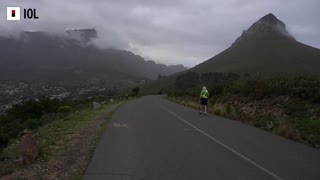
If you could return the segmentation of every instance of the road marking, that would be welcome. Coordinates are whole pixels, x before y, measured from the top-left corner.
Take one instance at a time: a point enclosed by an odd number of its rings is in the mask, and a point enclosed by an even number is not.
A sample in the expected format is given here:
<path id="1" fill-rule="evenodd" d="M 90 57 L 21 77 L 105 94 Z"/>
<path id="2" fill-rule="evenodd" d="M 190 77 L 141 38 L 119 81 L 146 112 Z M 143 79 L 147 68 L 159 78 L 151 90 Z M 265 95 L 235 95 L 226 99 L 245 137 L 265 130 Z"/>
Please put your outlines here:
<path id="1" fill-rule="evenodd" d="M 184 119 L 174 113 L 161 105 L 159 105 L 160 107 L 172 115 L 180 120 L 193 128 L 199 132 L 206 136 L 220 145 L 233 153 L 237 155 L 243 159 L 247 161 L 258 168 L 265 172 L 273 177 L 278 180 L 283 180 L 283 179 L 279 177 L 279 176 L 275 174 L 258 164 L 248 158 L 230 147 L 226 145 L 220 141 L 213 137 L 208 134 L 190 123 Z"/>
<path id="2" fill-rule="evenodd" d="M 124 123 L 114 123 L 110 125 L 113 127 L 120 128 L 129 128 L 128 124 Z"/>
<path id="3" fill-rule="evenodd" d="M 189 131 L 195 131 L 195 129 L 193 128 L 191 129 L 185 128 L 182 130 Z"/>

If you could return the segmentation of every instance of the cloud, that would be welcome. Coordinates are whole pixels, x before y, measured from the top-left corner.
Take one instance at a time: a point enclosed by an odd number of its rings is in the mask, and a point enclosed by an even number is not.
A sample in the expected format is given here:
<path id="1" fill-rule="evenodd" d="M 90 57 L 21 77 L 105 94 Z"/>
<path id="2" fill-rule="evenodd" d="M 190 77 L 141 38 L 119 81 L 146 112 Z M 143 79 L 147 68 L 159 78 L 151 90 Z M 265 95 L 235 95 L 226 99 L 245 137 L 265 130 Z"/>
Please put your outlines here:
<path id="1" fill-rule="evenodd" d="M 119 0 L 115 1 L 109 0 L 105 1 L 101 0 L 90 1 L 84 0 L 58 0 L 54 1 L 50 0 L 12 0 L 8 1 L 1 1 L 0 12 L 5 12 L 7 6 L 20 6 L 24 8 L 36 8 L 40 20 L 24 20 L 17 22 L 6 22 L 5 13 L 2 13 L 0 21 L 0 35 L 14 34 L 24 30 L 33 30 L 46 31 L 62 35 L 67 28 L 97 28 L 99 38 L 95 43 L 102 47 L 112 47 L 130 50 L 145 57 L 150 58 L 162 63 L 171 64 L 182 64 L 191 67 L 217 54 L 231 45 L 236 38 L 255 21 L 269 12 L 273 13 L 286 24 L 289 32 L 299 41 L 320 48 L 320 25 L 318 8 L 320 4 L 319 0 L 270 0 L 266 1 L 256 0 L 173 0 Z"/>

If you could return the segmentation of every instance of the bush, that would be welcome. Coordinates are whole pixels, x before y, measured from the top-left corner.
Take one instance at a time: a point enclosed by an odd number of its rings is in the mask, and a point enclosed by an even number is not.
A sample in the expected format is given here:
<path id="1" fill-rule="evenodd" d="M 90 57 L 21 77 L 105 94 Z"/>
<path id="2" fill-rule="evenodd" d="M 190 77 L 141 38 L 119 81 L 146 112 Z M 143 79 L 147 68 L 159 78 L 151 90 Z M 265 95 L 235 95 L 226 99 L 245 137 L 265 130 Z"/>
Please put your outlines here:
<path id="1" fill-rule="evenodd" d="M 266 117 L 257 117 L 255 118 L 249 123 L 256 127 L 262 128 L 267 130 L 271 130 L 268 128 L 268 124 L 271 122 L 270 118 Z"/>
<path id="2" fill-rule="evenodd" d="M 274 132 L 274 133 L 287 138 L 290 139 L 295 140 L 299 140 L 300 138 L 299 134 L 296 131 L 293 127 L 288 124 L 284 123 L 279 124 L 276 128 L 275 126 L 275 128 L 273 132 Z"/>
<path id="3" fill-rule="evenodd" d="M 312 76 L 308 75 L 296 77 L 265 77 L 261 76 L 257 77 L 245 74 L 243 78 L 235 74 L 217 73 L 207 73 L 187 72 L 177 76 L 174 88 L 169 95 L 175 97 L 182 98 L 191 97 L 198 98 L 202 86 L 206 85 L 211 96 L 209 100 L 210 109 L 214 114 L 236 119 L 238 118 L 257 127 L 260 127 L 291 139 L 298 140 L 304 140 L 313 145 L 320 144 L 320 110 L 319 106 L 320 100 L 320 75 Z M 269 112 L 267 106 L 267 111 L 260 114 L 263 110 L 257 112 L 253 110 L 250 114 L 246 114 L 240 111 L 241 107 L 236 110 L 230 102 L 238 101 L 244 104 L 251 101 L 256 101 L 257 105 L 276 106 L 283 119 L 279 119 L 272 116 L 273 110 Z M 265 102 L 265 100 L 272 100 L 272 102 Z M 260 104 L 259 100 L 263 100 Z M 183 102 L 186 104 L 189 102 Z"/>
<path id="4" fill-rule="evenodd" d="M 299 100 L 293 100 L 295 101 L 290 101 L 288 105 L 285 106 L 284 113 L 292 117 L 298 118 L 302 118 L 307 116 L 308 114 L 308 109 L 303 101 Z"/>
<path id="5" fill-rule="evenodd" d="M 140 87 L 139 89 L 139 87 L 135 87 L 134 89 L 133 87 L 131 91 L 133 96 L 139 96 Z"/>
<path id="6" fill-rule="evenodd" d="M 177 76 L 176 79 L 174 91 L 177 95 L 181 96 L 194 93 L 200 91 L 201 86 L 206 85 L 208 88 L 211 95 L 225 95 L 225 96 L 238 94 L 245 97 L 249 97 L 254 99 L 259 100 L 266 97 L 275 96 L 290 96 L 301 99 L 308 100 L 318 103 L 320 102 L 320 76 L 311 76 L 289 77 L 255 77 L 247 78 L 245 77 L 241 79 L 239 75 L 234 74 L 216 73 L 206 73 L 200 74 L 196 72 L 186 72 L 188 73 L 183 73 Z"/>
<path id="7" fill-rule="evenodd" d="M 15 119 L 23 119 L 36 118 L 40 118 L 42 115 L 50 113 L 54 113 L 58 112 L 58 108 L 63 104 L 63 102 L 57 99 L 52 99 L 44 97 L 43 97 L 38 100 L 28 100 L 16 105 L 14 105 L 12 109 L 8 110 L 7 115 Z"/>
<path id="8" fill-rule="evenodd" d="M 70 112 L 72 108 L 69 106 L 61 106 L 58 108 L 58 112 L 67 113 L 69 113 Z"/>
<path id="9" fill-rule="evenodd" d="M 302 138 L 306 141 L 313 145 L 318 144 L 319 146 L 320 142 L 320 119 L 307 119 L 302 121 L 301 120 L 299 131 L 300 129 L 301 134 L 303 134 Z"/>
<path id="10" fill-rule="evenodd" d="M 0 149 L 6 146 L 11 139 L 16 137 L 22 130 L 27 129 L 36 129 L 41 126 L 47 123 L 52 121 L 57 113 L 61 111 L 66 112 L 70 112 L 71 108 L 68 104 L 70 102 L 63 101 L 56 99 L 52 99 L 44 97 L 37 100 L 29 100 L 13 106 L 10 110 L 7 111 L 7 115 L 0 116 L 0 125 L 1 123 L 0 130 Z"/>
<path id="11" fill-rule="evenodd" d="M 213 105 L 213 108 L 212 106 L 214 114 L 221 116 L 223 116 L 227 115 L 227 113 L 226 106 L 224 104 L 220 103 L 215 103 L 217 104 Z"/>
<path id="12" fill-rule="evenodd" d="M 191 88 L 195 86 L 200 82 L 199 79 L 199 74 L 196 72 L 192 72 L 188 71 L 188 72 L 183 73 L 179 75 L 176 77 L 175 86 L 176 88 L 180 88 L 182 89 L 187 88 Z"/>
<path id="13" fill-rule="evenodd" d="M 27 128 L 25 129 L 33 129 L 31 130 L 36 129 L 42 125 L 43 125 L 43 124 L 40 119 L 29 119 L 25 121 L 25 125 L 23 125 Z"/>
<path id="14" fill-rule="evenodd" d="M 14 168 L 12 167 L 1 167 L 0 171 L 0 175 L 2 176 L 10 174 L 14 172 Z"/>

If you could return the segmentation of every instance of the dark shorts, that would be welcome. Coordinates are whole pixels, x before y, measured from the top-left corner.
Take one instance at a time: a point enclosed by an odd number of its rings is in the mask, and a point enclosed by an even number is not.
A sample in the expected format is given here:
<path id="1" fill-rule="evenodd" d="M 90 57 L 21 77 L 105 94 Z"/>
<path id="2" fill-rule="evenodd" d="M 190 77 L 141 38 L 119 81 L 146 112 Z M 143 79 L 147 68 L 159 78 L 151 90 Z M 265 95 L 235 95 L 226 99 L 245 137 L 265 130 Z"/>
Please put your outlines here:
<path id="1" fill-rule="evenodd" d="M 207 105 L 208 103 L 208 99 L 206 98 L 201 98 L 200 100 L 200 104 L 203 105 Z"/>

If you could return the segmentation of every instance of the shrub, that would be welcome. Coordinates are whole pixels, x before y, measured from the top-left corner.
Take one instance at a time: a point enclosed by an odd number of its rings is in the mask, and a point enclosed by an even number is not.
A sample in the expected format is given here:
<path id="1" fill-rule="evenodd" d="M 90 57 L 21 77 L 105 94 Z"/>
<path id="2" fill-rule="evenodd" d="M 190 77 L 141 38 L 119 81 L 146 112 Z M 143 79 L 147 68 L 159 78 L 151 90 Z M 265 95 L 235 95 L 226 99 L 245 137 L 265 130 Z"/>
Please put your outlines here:
<path id="1" fill-rule="evenodd" d="M 244 122 L 249 123 L 257 127 L 260 127 L 291 139 L 298 140 L 302 139 L 312 144 L 320 144 L 320 113 L 318 104 L 320 103 L 320 76 L 313 76 L 285 77 L 265 77 L 261 76 L 257 77 L 246 74 L 243 78 L 232 74 L 214 73 L 202 73 L 191 72 L 178 75 L 176 79 L 176 84 L 169 95 L 180 98 L 191 97 L 198 98 L 202 84 L 208 87 L 211 97 L 209 100 L 209 110 L 217 115 L 229 117 L 234 119 L 237 118 Z M 235 105 L 239 109 L 235 109 L 230 102 L 239 101 L 244 104 L 253 101 L 263 100 L 256 105 L 276 106 L 276 108 L 267 108 L 265 112 L 259 113 L 264 110 L 257 111 L 248 112 L 243 109 Z M 275 113 L 279 113 L 279 117 L 274 117 Z M 183 103 L 188 105 L 188 99 Z M 273 100 L 270 102 L 265 102 L 265 100 Z"/>
<path id="2" fill-rule="evenodd" d="M 284 123 L 280 123 L 277 127 L 275 127 L 273 131 L 274 133 L 287 138 L 294 140 L 299 140 L 300 138 L 299 134 L 296 131 L 292 126 L 288 124 L 283 122 Z"/>
<path id="3" fill-rule="evenodd" d="M 220 116 L 224 116 L 228 114 L 227 113 L 226 106 L 224 104 L 220 103 L 215 103 L 217 104 L 214 104 L 212 108 L 213 108 L 214 115 L 215 114 Z"/>
<path id="4" fill-rule="evenodd" d="M 227 104 L 226 107 L 226 111 L 229 115 L 232 111 L 232 107 L 231 104 Z"/>
<path id="5" fill-rule="evenodd" d="M 0 175 L 2 176 L 10 174 L 14 172 L 14 168 L 12 167 L 1 167 L 0 171 Z"/>
<path id="6" fill-rule="evenodd" d="M 58 112 L 66 113 L 70 112 L 72 108 L 69 106 L 61 106 L 58 108 Z"/>
<path id="7" fill-rule="evenodd" d="M 214 114 L 219 116 L 222 115 L 221 109 L 215 109 L 217 108 L 213 109 L 213 112 Z"/>
<path id="8" fill-rule="evenodd" d="M 8 110 L 6 115 L 0 116 L 0 149 L 4 147 L 8 144 L 9 140 L 16 137 L 22 130 L 27 129 L 36 129 L 41 126 L 53 120 L 57 117 L 59 111 L 68 112 L 71 110 L 71 106 L 68 105 L 77 102 L 72 102 L 72 103 L 56 99 L 52 99 L 43 97 L 37 100 L 33 100 L 23 101 L 22 103 L 15 105 L 9 110 Z"/>
<path id="9" fill-rule="evenodd" d="M 251 121 L 250 124 L 254 125 L 253 126 L 269 130 L 267 127 L 269 122 L 271 121 L 270 118 L 266 117 L 257 117 Z"/>
<path id="10" fill-rule="evenodd" d="M 134 96 L 138 96 L 140 91 L 140 88 L 138 87 L 134 87 L 136 88 L 132 88 L 131 91 L 132 95 Z"/>
<path id="11" fill-rule="evenodd" d="M 301 134 L 303 134 L 302 138 L 308 142 L 314 145 L 316 144 L 320 144 L 320 119 L 308 119 L 301 121 L 299 130 L 301 131 Z"/>
<path id="12" fill-rule="evenodd" d="M 298 118 L 304 117 L 308 115 L 308 109 L 303 101 L 299 100 L 294 100 L 287 103 L 289 104 L 285 106 L 284 113 L 290 116 Z"/>
<path id="13" fill-rule="evenodd" d="M 179 75 L 176 77 L 175 86 L 177 88 L 191 88 L 198 84 L 199 84 L 199 74 L 196 72 L 192 72 L 188 71 L 188 72 L 183 73 Z"/>
<path id="14" fill-rule="evenodd" d="M 13 108 L 8 111 L 8 116 L 9 116 L 15 119 L 23 119 L 36 118 L 40 118 L 42 115 L 50 113 L 56 113 L 59 107 L 61 106 L 63 102 L 57 99 L 51 99 L 49 98 L 43 97 L 38 100 L 29 100 L 13 106 Z"/>
<path id="15" fill-rule="evenodd" d="M 31 130 L 36 129 L 42 125 L 43 125 L 43 124 L 40 119 L 29 119 L 25 121 L 25 125 L 23 125 L 27 128 L 25 129 L 33 129 Z"/>

